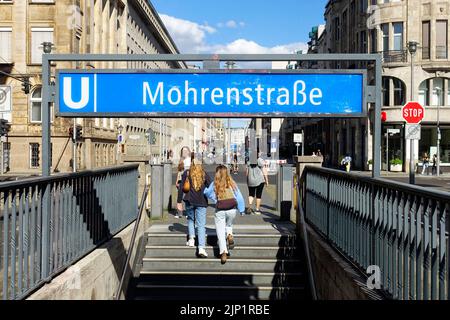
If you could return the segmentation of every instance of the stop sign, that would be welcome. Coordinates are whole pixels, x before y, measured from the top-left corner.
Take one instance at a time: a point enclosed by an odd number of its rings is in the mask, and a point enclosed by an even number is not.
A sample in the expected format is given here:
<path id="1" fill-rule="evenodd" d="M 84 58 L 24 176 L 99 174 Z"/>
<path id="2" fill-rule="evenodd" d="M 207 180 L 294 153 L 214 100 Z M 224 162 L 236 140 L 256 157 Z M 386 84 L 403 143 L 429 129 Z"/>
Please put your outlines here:
<path id="1" fill-rule="evenodd" d="M 416 124 L 421 122 L 424 117 L 424 108 L 417 102 L 408 102 L 402 109 L 402 115 L 406 122 L 412 124 Z"/>

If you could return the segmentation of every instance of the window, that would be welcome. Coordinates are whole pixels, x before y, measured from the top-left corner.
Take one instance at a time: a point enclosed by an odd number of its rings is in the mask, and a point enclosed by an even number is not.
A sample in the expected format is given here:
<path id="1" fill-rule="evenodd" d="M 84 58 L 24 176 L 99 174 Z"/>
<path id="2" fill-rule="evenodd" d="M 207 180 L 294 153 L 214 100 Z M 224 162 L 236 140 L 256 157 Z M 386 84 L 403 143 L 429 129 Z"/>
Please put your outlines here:
<path id="1" fill-rule="evenodd" d="M 367 11 L 368 4 L 368 0 L 359 0 L 360 4 L 360 13 L 366 13 Z"/>
<path id="2" fill-rule="evenodd" d="M 30 121 L 33 122 L 41 122 L 42 120 L 42 89 L 43 88 L 39 87 L 32 92 L 30 100 Z"/>
<path id="3" fill-rule="evenodd" d="M 444 104 L 444 78 L 434 78 L 433 80 L 432 78 L 433 83 L 432 100 L 432 104 L 430 105 L 437 106 L 443 106 Z"/>
<path id="4" fill-rule="evenodd" d="M 425 21 L 423 22 L 422 23 L 422 59 L 430 59 L 430 21 Z"/>
<path id="5" fill-rule="evenodd" d="M 400 79 L 396 78 L 392 78 L 393 83 L 394 97 L 394 104 L 395 106 L 399 106 L 404 105 L 406 101 L 405 96 L 406 98 L 406 93 L 405 84 Z"/>
<path id="6" fill-rule="evenodd" d="M 428 85 L 429 80 L 425 80 L 420 84 L 419 89 L 419 102 L 422 106 L 429 105 L 429 97 L 428 93 L 429 83 Z"/>
<path id="7" fill-rule="evenodd" d="M 403 22 L 399 22 L 397 23 L 393 23 L 394 37 L 394 46 L 393 50 L 394 50 L 398 51 L 403 50 Z"/>
<path id="8" fill-rule="evenodd" d="M 335 40 L 339 40 L 340 38 L 340 23 L 339 18 L 335 18 L 334 21 L 334 34 Z"/>
<path id="9" fill-rule="evenodd" d="M 437 154 L 437 131 L 435 126 L 429 126 L 423 125 L 421 132 L 421 138 L 419 141 L 419 156 L 420 162 L 425 152 L 432 159 L 435 154 Z M 450 164 L 450 127 L 443 125 L 440 128 L 441 133 L 440 148 L 440 159 L 441 163 Z"/>
<path id="10" fill-rule="evenodd" d="M 0 63 L 3 62 L 12 62 L 12 28 L 5 27 L 7 28 L 0 27 L 0 45 L 1 43 L 0 50 Z"/>
<path id="11" fill-rule="evenodd" d="M 32 3 L 54 3 L 55 0 L 31 0 Z"/>
<path id="12" fill-rule="evenodd" d="M 377 31 L 376 29 L 372 29 L 371 31 L 370 29 L 370 43 L 371 49 L 370 47 L 371 53 L 376 53 L 377 51 Z"/>
<path id="13" fill-rule="evenodd" d="M 39 155 L 40 152 L 39 147 L 39 143 L 30 143 L 29 147 L 30 153 L 30 168 L 39 168 L 40 164 L 40 160 Z"/>
<path id="14" fill-rule="evenodd" d="M 366 31 L 361 31 L 360 40 L 360 52 L 363 53 L 367 53 L 367 40 Z"/>
<path id="15" fill-rule="evenodd" d="M 31 64 L 42 64 L 42 52 L 43 54 L 42 43 L 45 42 L 53 42 L 53 28 L 31 28 Z"/>
<path id="16" fill-rule="evenodd" d="M 450 83 L 450 79 L 446 78 L 430 78 L 432 79 L 427 79 L 422 82 L 419 87 L 419 103 L 426 106 L 432 105 L 433 106 L 442 106 L 450 104 L 450 92 L 449 87 Z M 447 96 L 447 101 L 443 100 Z"/>
<path id="17" fill-rule="evenodd" d="M 448 49 L 447 47 L 448 35 L 448 24 L 447 20 L 440 20 L 436 21 L 436 59 L 447 59 L 447 53 Z"/>
<path id="18" fill-rule="evenodd" d="M 390 81 L 389 77 L 383 77 L 382 80 L 382 105 L 385 106 L 389 106 L 390 104 L 390 98 L 389 100 L 390 92 Z"/>
<path id="19" fill-rule="evenodd" d="M 406 100 L 406 87 L 403 81 L 397 78 L 393 77 L 382 77 L 382 102 L 383 106 L 400 106 L 405 104 Z M 393 100 L 390 100 L 392 96 Z"/>
<path id="20" fill-rule="evenodd" d="M 382 24 L 381 26 L 383 41 L 383 48 L 382 50 L 386 52 L 387 51 L 389 51 L 389 24 Z"/>

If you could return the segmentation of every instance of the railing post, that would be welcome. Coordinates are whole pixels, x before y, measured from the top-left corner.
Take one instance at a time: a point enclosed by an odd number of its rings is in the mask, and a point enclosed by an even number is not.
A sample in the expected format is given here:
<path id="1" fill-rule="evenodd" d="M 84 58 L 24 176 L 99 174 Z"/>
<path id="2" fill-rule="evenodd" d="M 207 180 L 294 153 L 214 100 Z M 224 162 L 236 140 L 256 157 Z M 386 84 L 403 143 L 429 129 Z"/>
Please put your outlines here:
<path id="1" fill-rule="evenodd" d="M 330 183 L 331 177 L 328 173 L 327 176 L 327 239 L 329 242 L 330 238 Z"/>
<path id="2" fill-rule="evenodd" d="M 51 184 L 52 183 L 48 182 L 43 185 L 42 191 L 42 246 L 41 267 L 42 279 L 46 279 L 49 275 L 49 270 L 50 248 L 50 206 L 50 194 Z"/>
<path id="3" fill-rule="evenodd" d="M 370 210 L 370 241 L 371 245 L 370 260 L 369 265 L 374 265 L 375 263 L 376 258 L 375 257 L 376 253 L 375 240 L 375 185 L 372 184 L 370 187 L 370 197 L 371 201 Z"/>

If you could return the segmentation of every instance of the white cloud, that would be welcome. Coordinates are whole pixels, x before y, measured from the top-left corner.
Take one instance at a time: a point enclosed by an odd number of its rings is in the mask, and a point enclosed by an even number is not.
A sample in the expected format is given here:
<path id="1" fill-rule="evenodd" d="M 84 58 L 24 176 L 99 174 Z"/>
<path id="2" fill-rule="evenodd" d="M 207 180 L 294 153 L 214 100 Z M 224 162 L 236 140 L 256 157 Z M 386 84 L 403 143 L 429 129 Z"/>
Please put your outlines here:
<path id="1" fill-rule="evenodd" d="M 234 29 L 240 27 L 244 27 L 245 25 L 245 23 L 241 21 L 242 22 L 238 22 L 234 20 L 230 20 L 225 22 L 220 22 L 215 25 L 219 28 L 221 28 L 225 27 Z"/>
<path id="2" fill-rule="evenodd" d="M 299 50 L 307 50 L 307 44 L 300 42 L 296 42 L 269 47 L 261 45 L 254 41 L 241 38 L 228 43 L 220 44 L 209 44 L 206 38 L 210 34 L 217 32 L 217 30 L 206 24 L 202 24 L 161 14 L 161 17 L 169 32 L 182 53 L 208 53 L 231 54 L 274 54 L 293 53 Z M 220 25 L 232 28 L 232 26 L 238 27 L 241 23 L 231 20 Z M 258 64 L 259 66 L 268 67 L 267 63 L 263 64 Z M 247 64 L 241 62 L 240 66 L 244 68 Z"/>
<path id="3" fill-rule="evenodd" d="M 216 32 L 216 29 L 206 24 L 200 24 L 187 20 L 177 18 L 163 14 L 159 14 L 166 27 L 180 50 L 187 53 L 199 53 L 198 49 L 204 46 L 205 42 L 205 38 L 207 34 L 211 34 Z"/>
<path id="4" fill-rule="evenodd" d="M 238 24 L 237 22 L 233 20 L 228 20 L 230 21 L 227 21 L 225 25 L 229 28 L 237 28 Z"/>

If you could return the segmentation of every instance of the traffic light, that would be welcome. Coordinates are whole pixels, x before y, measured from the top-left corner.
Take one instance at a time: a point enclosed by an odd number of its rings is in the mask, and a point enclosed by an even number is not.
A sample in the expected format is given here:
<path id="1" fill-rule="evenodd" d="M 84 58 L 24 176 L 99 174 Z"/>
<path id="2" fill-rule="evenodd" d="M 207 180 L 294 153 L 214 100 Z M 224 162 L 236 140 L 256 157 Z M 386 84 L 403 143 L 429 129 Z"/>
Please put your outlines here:
<path id="1" fill-rule="evenodd" d="M 10 126 L 8 123 L 8 120 L 4 119 L 0 119 L 0 136 L 6 136 L 9 130 Z"/>
<path id="2" fill-rule="evenodd" d="M 148 139 L 148 143 L 151 145 L 157 144 L 156 143 L 156 135 L 153 129 L 149 128 L 147 131 L 148 137 L 147 135 Z"/>
<path id="3" fill-rule="evenodd" d="M 30 92 L 31 86 L 31 82 L 30 84 L 29 78 L 23 78 L 22 85 L 22 89 L 26 95 L 27 94 Z"/>
<path id="4" fill-rule="evenodd" d="M 76 140 L 81 140 L 82 136 L 82 128 L 81 126 L 77 126 L 76 129 Z"/>

